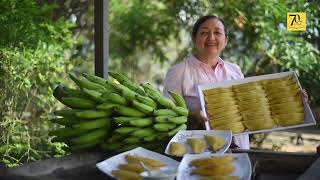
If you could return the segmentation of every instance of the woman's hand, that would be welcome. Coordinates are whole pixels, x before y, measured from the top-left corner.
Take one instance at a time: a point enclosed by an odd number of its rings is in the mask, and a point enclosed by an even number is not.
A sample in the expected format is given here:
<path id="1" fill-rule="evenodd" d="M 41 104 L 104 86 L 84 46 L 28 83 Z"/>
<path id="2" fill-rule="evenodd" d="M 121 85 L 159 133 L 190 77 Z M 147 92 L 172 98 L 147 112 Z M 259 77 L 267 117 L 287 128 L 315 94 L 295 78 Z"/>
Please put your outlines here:
<path id="1" fill-rule="evenodd" d="M 310 103 L 308 96 L 308 95 L 305 89 L 302 89 L 301 92 L 303 98 L 309 103 Z"/>
<path id="2" fill-rule="evenodd" d="M 202 111 L 190 111 L 188 117 L 188 129 L 204 129 L 205 127 L 205 122 L 210 120 L 206 117 L 205 117 Z"/>

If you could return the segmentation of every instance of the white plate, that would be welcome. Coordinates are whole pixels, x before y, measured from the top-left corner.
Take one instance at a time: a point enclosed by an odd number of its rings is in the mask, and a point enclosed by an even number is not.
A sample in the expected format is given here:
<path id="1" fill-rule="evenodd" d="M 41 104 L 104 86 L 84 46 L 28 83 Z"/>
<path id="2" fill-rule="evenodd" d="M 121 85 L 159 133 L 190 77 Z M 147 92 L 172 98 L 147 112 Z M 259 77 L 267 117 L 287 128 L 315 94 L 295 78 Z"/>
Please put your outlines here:
<path id="1" fill-rule="evenodd" d="M 179 142 L 184 143 L 187 149 L 187 153 L 193 153 L 191 148 L 190 145 L 187 144 L 187 138 L 204 138 L 204 135 L 210 135 L 219 136 L 223 138 L 224 138 L 225 143 L 223 147 L 221 148 L 216 152 L 213 152 L 219 154 L 223 153 L 227 151 L 231 143 L 232 139 L 232 132 L 227 130 L 228 131 L 218 130 L 180 130 L 170 141 L 167 146 L 164 153 L 170 155 L 170 146 L 171 142 Z M 208 148 L 207 148 L 204 153 L 212 153 L 212 151 Z"/>
<path id="2" fill-rule="evenodd" d="M 114 170 L 115 170 L 119 169 L 117 168 L 119 164 L 126 164 L 127 162 L 125 159 L 125 155 L 129 154 L 133 155 L 137 155 L 143 157 L 160 160 L 167 164 L 168 165 L 161 168 L 160 169 L 164 168 L 165 169 L 169 168 L 173 168 L 177 169 L 179 165 L 179 162 L 172 159 L 168 157 L 152 151 L 146 149 L 141 147 L 138 147 L 134 149 L 129 151 L 127 151 L 109 158 L 101 162 L 96 164 L 97 168 L 107 174 L 112 177 L 115 177 L 110 173 Z"/>
<path id="3" fill-rule="evenodd" d="M 198 91 L 200 99 L 201 107 L 202 111 L 205 112 L 205 116 L 207 116 L 203 91 L 209 89 L 217 88 L 222 87 L 231 87 L 232 85 L 236 85 L 245 83 L 258 81 L 262 80 L 279 78 L 286 77 L 290 75 L 293 75 L 300 88 L 301 89 L 302 89 L 297 75 L 294 71 L 290 71 L 288 72 L 276 73 L 272 74 L 256 76 L 246 78 L 242 79 L 226 81 L 215 83 L 206 84 L 200 85 L 198 87 Z M 305 98 L 303 98 L 304 110 L 305 115 L 303 124 L 288 126 L 282 127 L 284 126 L 278 126 L 271 129 L 267 129 L 254 131 L 247 131 L 240 133 L 234 134 L 232 135 L 252 134 L 257 133 L 268 132 L 276 130 L 281 130 L 300 127 L 315 125 L 316 123 L 315 119 L 308 103 Z M 207 131 L 208 130 L 212 129 L 211 128 L 208 122 L 205 123 Z"/>
<path id="4" fill-rule="evenodd" d="M 197 159 L 204 158 L 208 158 L 214 156 L 223 156 L 228 155 L 235 156 L 236 158 L 233 162 L 234 167 L 235 166 L 236 170 L 230 175 L 234 176 L 238 176 L 240 180 L 250 180 L 252 171 L 251 167 L 251 163 L 249 159 L 249 157 L 247 153 L 235 153 L 231 154 L 225 153 L 227 154 L 186 154 L 183 158 L 179 166 L 178 171 L 177 180 L 187 180 L 185 179 L 192 180 L 196 180 L 200 179 L 201 176 L 192 174 L 194 167 L 193 167 L 189 165 L 192 160 Z"/>

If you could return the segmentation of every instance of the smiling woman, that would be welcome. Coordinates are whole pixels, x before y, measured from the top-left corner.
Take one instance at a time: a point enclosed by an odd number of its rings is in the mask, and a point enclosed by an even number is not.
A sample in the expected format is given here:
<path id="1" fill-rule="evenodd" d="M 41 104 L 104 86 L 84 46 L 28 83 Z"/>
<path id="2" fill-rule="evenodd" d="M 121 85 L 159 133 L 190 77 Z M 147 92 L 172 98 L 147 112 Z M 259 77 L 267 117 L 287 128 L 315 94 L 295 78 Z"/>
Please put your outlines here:
<path id="1" fill-rule="evenodd" d="M 203 116 L 200 110 L 200 101 L 198 93 L 197 86 L 202 84 L 213 83 L 229 80 L 242 79 L 244 77 L 239 66 L 233 63 L 231 63 L 220 58 L 220 54 L 226 46 L 228 41 L 228 37 L 227 30 L 223 21 L 217 16 L 210 15 L 199 18 L 193 27 L 192 36 L 195 52 L 193 54 L 186 57 L 183 62 L 172 67 L 167 73 L 164 83 L 164 94 L 168 96 L 168 91 L 175 91 L 183 96 L 187 104 L 189 110 L 188 129 L 204 129 L 204 122 L 208 120 L 207 118 Z M 240 148 L 249 149 L 249 139 L 247 135 L 235 136 L 235 142 Z"/>

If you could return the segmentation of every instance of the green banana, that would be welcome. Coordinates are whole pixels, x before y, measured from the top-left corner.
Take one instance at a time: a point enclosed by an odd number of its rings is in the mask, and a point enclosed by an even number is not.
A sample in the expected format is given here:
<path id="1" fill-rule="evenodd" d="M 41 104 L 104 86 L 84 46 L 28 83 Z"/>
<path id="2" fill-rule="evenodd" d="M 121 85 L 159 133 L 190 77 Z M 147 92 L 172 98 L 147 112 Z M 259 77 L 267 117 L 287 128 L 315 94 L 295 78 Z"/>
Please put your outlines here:
<path id="1" fill-rule="evenodd" d="M 101 128 L 103 127 L 107 132 L 110 129 L 111 125 L 111 119 L 101 118 L 100 119 L 90 120 L 73 125 L 74 128 L 83 129 L 91 130 L 94 129 Z"/>
<path id="2" fill-rule="evenodd" d="M 153 125 L 154 129 L 158 130 L 156 131 L 162 131 L 160 132 L 167 131 L 168 131 L 176 127 L 176 124 L 166 123 L 157 123 L 159 124 L 155 124 Z"/>
<path id="3" fill-rule="evenodd" d="M 73 97 L 69 97 L 71 98 L 62 98 L 61 101 L 63 104 L 71 108 L 80 109 L 90 109 L 95 107 L 96 103 L 94 101 L 86 99 Z"/>
<path id="4" fill-rule="evenodd" d="M 187 122 L 187 117 L 185 116 L 180 116 L 178 117 L 172 117 L 168 118 L 168 122 L 176 124 L 182 124 Z"/>
<path id="5" fill-rule="evenodd" d="M 133 149 L 140 146 L 138 145 L 140 144 L 134 143 L 132 144 L 127 144 L 120 148 L 115 151 L 117 153 L 119 153 L 127 151 Z"/>
<path id="6" fill-rule="evenodd" d="M 76 112 L 79 112 L 83 110 L 77 109 L 61 109 L 63 110 L 58 110 L 54 111 L 54 114 L 57 116 L 67 117 L 74 116 Z"/>
<path id="7" fill-rule="evenodd" d="M 49 132 L 49 136 L 57 136 L 62 138 L 66 138 L 75 137 L 82 134 L 87 132 L 89 130 L 77 129 L 70 127 L 64 127 L 66 128 L 61 128 L 54 130 L 53 130 Z"/>
<path id="8" fill-rule="evenodd" d="M 179 114 L 180 115 L 184 116 L 188 116 L 188 109 L 187 109 L 183 107 L 179 107 L 175 106 L 171 108 L 173 109 L 172 110 Z"/>
<path id="9" fill-rule="evenodd" d="M 64 118 L 55 118 L 50 120 L 51 122 L 66 126 L 71 126 L 80 122 L 82 121 L 78 118 L 79 119 L 75 118 L 68 118 L 62 117 Z"/>
<path id="10" fill-rule="evenodd" d="M 60 101 L 61 101 L 62 96 L 63 97 L 75 97 L 82 98 L 86 99 L 87 98 L 86 94 L 84 94 L 81 90 L 69 88 L 65 86 L 60 84 L 61 85 L 59 85 L 55 88 L 53 92 L 53 96 Z"/>
<path id="11" fill-rule="evenodd" d="M 123 82 L 122 84 L 131 90 L 143 96 L 147 95 L 146 94 L 143 88 L 142 87 L 131 82 Z"/>
<path id="12" fill-rule="evenodd" d="M 153 113 L 154 116 L 178 116 L 178 114 L 174 111 L 170 109 L 157 109 L 159 110 L 155 110 Z"/>
<path id="13" fill-rule="evenodd" d="M 139 102 L 135 100 L 133 100 L 132 103 L 133 107 L 142 112 L 146 114 L 149 114 L 153 112 L 154 110 L 153 108 L 145 104 Z"/>
<path id="14" fill-rule="evenodd" d="M 116 91 L 110 84 L 106 83 L 107 80 L 103 78 L 93 75 L 85 73 L 83 73 L 82 76 L 86 78 L 88 80 L 94 83 L 96 83 L 102 85 L 106 90 L 107 91 L 112 92 L 116 92 Z"/>
<path id="15" fill-rule="evenodd" d="M 186 124 L 182 124 L 177 127 L 168 132 L 168 136 L 172 136 L 176 134 L 179 130 L 186 130 L 187 129 L 187 125 Z"/>
<path id="16" fill-rule="evenodd" d="M 150 84 L 148 83 L 144 84 L 141 84 L 141 85 L 144 89 L 146 93 L 150 98 L 154 100 L 158 97 L 162 96 L 162 94 Z"/>
<path id="17" fill-rule="evenodd" d="M 132 144 L 139 143 L 140 142 L 140 138 L 138 137 L 128 137 L 124 139 L 123 142 L 125 143 Z"/>
<path id="18" fill-rule="evenodd" d="M 155 132 L 152 128 L 143 128 L 145 129 L 140 129 L 136 130 L 130 134 L 133 135 L 135 137 L 141 138 L 153 135 Z"/>
<path id="19" fill-rule="evenodd" d="M 108 138 L 106 142 L 109 143 L 113 143 L 118 142 L 127 136 L 126 135 L 124 132 L 124 134 L 118 133 L 113 133 L 110 138 Z"/>
<path id="20" fill-rule="evenodd" d="M 113 118 L 116 123 L 124 125 L 129 125 L 130 123 L 130 121 L 134 121 L 142 118 L 136 117 L 115 117 Z"/>
<path id="21" fill-rule="evenodd" d="M 98 139 L 105 137 L 107 133 L 106 129 L 102 128 L 98 129 L 96 129 L 87 133 L 83 134 L 82 135 L 77 137 L 70 140 L 72 144 L 85 144 Z"/>
<path id="22" fill-rule="evenodd" d="M 114 107 L 114 111 L 119 115 L 133 117 L 144 117 L 145 115 L 146 114 L 142 112 L 132 108 L 124 106 L 119 106 L 121 105 Z"/>
<path id="23" fill-rule="evenodd" d="M 128 105 L 128 101 L 123 97 L 120 95 L 116 93 L 106 93 L 102 95 L 102 97 L 105 101 L 109 101 L 120 105 L 124 105 L 124 106 Z"/>
<path id="24" fill-rule="evenodd" d="M 109 71 L 108 73 L 111 77 L 115 79 L 119 82 L 121 83 L 124 82 L 131 82 L 131 80 L 125 75 L 120 73 L 112 72 Z"/>
<path id="25" fill-rule="evenodd" d="M 153 120 L 150 118 L 142 118 L 144 119 L 140 119 L 129 121 L 129 124 L 133 126 L 140 127 L 145 127 L 153 124 Z"/>
<path id="26" fill-rule="evenodd" d="M 115 89 L 125 97 L 126 99 L 131 100 L 135 99 L 135 96 L 139 94 L 135 92 L 125 86 L 121 84 L 109 82 L 109 84 L 111 84 L 114 88 Z"/>
<path id="27" fill-rule="evenodd" d="M 88 119 L 95 119 L 100 118 L 107 117 L 111 115 L 111 111 L 104 111 L 88 110 L 82 110 L 84 111 L 76 112 L 75 115 L 76 117 Z"/>
<path id="28" fill-rule="evenodd" d="M 168 118 L 173 117 L 175 116 L 157 116 L 155 117 L 154 118 L 155 122 L 160 123 L 167 123 L 168 122 Z"/>
<path id="29" fill-rule="evenodd" d="M 128 134 L 138 129 L 138 127 L 130 127 L 122 126 L 124 127 L 120 127 L 115 130 L 115 132 L 119 133 L 120 134 Z"/>
<path id="30" fill-rule="evenodd" d="M 171 109 L 174 107 L 176 107 L 173 101 L 170 99 L 163 96 L 157 96 L 155 99 L 155 101 L 166 108 Z"/>
<path id="31" fill-rule="evenodd" d="M 136 95 L 136 99 L 140 102 L 145 104 L 153 108 L 154 109 L 158 108 L 157 107 L 157 103 L 153 100 L 150 98 L 146 96 Z"/>
<path id="32" fill-rule="evenodd" d="M 70 77 L 80 88 L 84 88 L 92 90 L 96 90 L 100 92 L 104 92 L 102 91 L 105 90 L 104 86 L 100 85 L 101 84 L 94 83 L 85 79 L 83 79 L 79 78 L 74 75 L 70 73 L 69 74 Z"/>
<path id="33" fill-rule="evenodd" d="M 105 143 L 101 143 L 100 147 L 104 150 L 111 151 L 117 150 L 117 149 L 121 148 L 122 144 L 123 143 L 118 142 L 108 143 L 103 142 Z"/>
<path id="34" fill-rule="evenodd" d="M 186 102 L 185 101 L 183 97 L 177 93 L 172 91 L 168 91 L 168 92 L 173 99 L 175 100 L 175 104 L 180 107 L 187 108 Z"/>
<path id="35" fill-rule="evenodd" d="M 94 147 L 98 145 L 101 141 L 101 139 L 94 139 L 96 140 L 92 140 L 92 141 L 80 144 L 69 144 L 71 145 L 67 148 L 66 149 L 67 151 L 74 152 L 78 152 L 85 151 Z"/>
<path id="36" fill-rule="evenodd" d="M 142 139 L 147 142 L 151 142 L 157 139 L 157 135 L 158 136 L 160 135 L 156 133 L 153 134 L 148 136 L 146 136 Z"/>
<path id="37" fill-rule="evenodd" d="M 113 108 L 117 106 L 117 104 L 114 104 L 110 102 L 105 102 L 105 103 L 98 105 L 96 108 L 100 110 L 108 110 L 108 111 L 113 109 Z"/>
<path id="38" fill-rule="evenodd" d="M 91 90 L 84 88 L 81 90 L 92 100 L 93 100 L 98 103 L 103 103 L 107 101 L 105 100 L 102 98 L 101 99 L 102 93 L 99 92 L 94 90 Z"/>

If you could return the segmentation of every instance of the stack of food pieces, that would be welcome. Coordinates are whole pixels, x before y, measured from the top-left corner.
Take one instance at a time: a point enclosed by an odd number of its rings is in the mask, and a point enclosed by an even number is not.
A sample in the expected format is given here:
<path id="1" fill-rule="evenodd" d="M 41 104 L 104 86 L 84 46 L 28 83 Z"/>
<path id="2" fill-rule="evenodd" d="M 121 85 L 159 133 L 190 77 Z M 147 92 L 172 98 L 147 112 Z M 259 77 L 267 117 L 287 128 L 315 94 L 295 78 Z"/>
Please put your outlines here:
<path id="1" fill-rule="evenodd" d="M 263 83 L 269 102 L 271 108 L 272 116 L 275 120 L 278 125 L 282 126 L 286 126 L 295 125 L 303 123 L 304 119 L 304 107 L 300 95 L 300 89 L 294 78 L 291 76 L 287 77 L 267 80 L 264 80 Z"/>
<path id="2" fill-rule="evenodd" d="M 201 180 L 221 179 L 230 180 L 237 180 L 239 176 L 233 176 L 231 175 L 236 169 L 233 163 L 235 159 L 235 157 L 230 155 L 224 155 L 222 156 L 214 156 L 207 158 L 195 159 L 190 162 L 190 166 L 194 167 L 192 173 L 201 176 Z"/>
<path id="3" fill-rule="evenodd" d="M 292 74 L 286 77 L 263 80 L 246 83 L 238 85 L 234 85 L 230 87 L 209 89 L 203 91 L 206 107 L 210 120 L 210 124 L 213 129 L 222 130 L 232 130 L 233 133 L 240 133 L 247 129 L 251 131 L 254 131 L 274 128 L 276 125 L 281 126 L 288 126 L 300 124 L 304 122 L 304 107 L 300 95 L 300 88 Z"/>
<path id="4" fill-rule="evenodd" d="M 167 165 L 163 162 L 159 160 L 143 157 L 140 156 L 127 154 L 126 156 L 125 154 L 125 158 L 127 162 L 126 164 L 119 164 L 117 168 L 119 169 L 115 170 L 114 170 L 110 173 L 116 178 L 125 180 L 130 179 L 138 180 L 142 179 L 142 176 L 141 178 L 140 173 L 144 172 L 144 169 L 142 165 L 141 166 L 141 162 L 150 170 L 158 170 L 162 167 L 166 166 Z"/>
<path id="5" fill-rule="evenodd" d="M 234 93 L 231 88 L 217 88 L 213 89 L 205 90 L 203 92 L 205 96 L 204 97 L 206 103 L 207 113 L 209 114 L 210 118 L 210 126 L 217 130 L 232 130 L 233 133 L 239 133 L 243 131 L 244 127 L 242 123 L 242 118 L 240 114 L 239 107 L 235 98 Z"/>
<path id="6" fill-rule="evenodd" d="M 177 156 L 182 156 L 187 153 L 188 153 L 187 147 L 185 146 L 190 146 L 192 151 L 192 153 L 198 154 L 204 152 L 209 146 L 209 149 L 213 151 L 217 151 L 224 146 L 225 142 L 223 138 L 219 136 L 209 135 L 205 135 L 204 138 L 188 138 L 186 142 L 187 142 L 187 144 L 180 142 L 171 142 L 170 147 L 170 155 Z"/>
<path id="7" fill-rule="evenodd" d="M 52 122 L 64 126 L 50 132 L 50 135 L 55 136 L 53 142 L 65 142 L 68 146 L 65 150 L 76 151 L 85 151 L 87 150 L 101 148 L 110 152 L 120 152 L 132 149 L 138 146 L 141 146 L 152 150 L 161 148 L 166 144 L 168 139 L 179 131 L 186 129 L 186 125 L 188 113 L 185 102 L 182 96 L 174 92 L 169 91 L 172 99 L 165 97 L 149 83 L 139 85 L 134 83 L 123 74 L 108 72 L 113 79 L 108 80 L 89 74 L 83 74 L 80 78 L 70 73 L 70 77 L 79 88 L 70 88 L 62 85 L 58 85 L 53 94 L 57 99 L 69 108 L 61 110 L 55 112 L 56 117 L 52 119 Z"/>
<path id="8" fill-rule="evenodd" d="M 252 131 L 267 129 L 273 128 L 275 124 L 271 116 L 271 112 L 270 111 L 267 97 L 262 85 L 261 82 L 252 82 L 248 83 L 237 85 L 232 86 L 235 93 L 236 98 L 239 105 L 240 113 L 243 118 L 243 123 L 246 128 Z"/>

